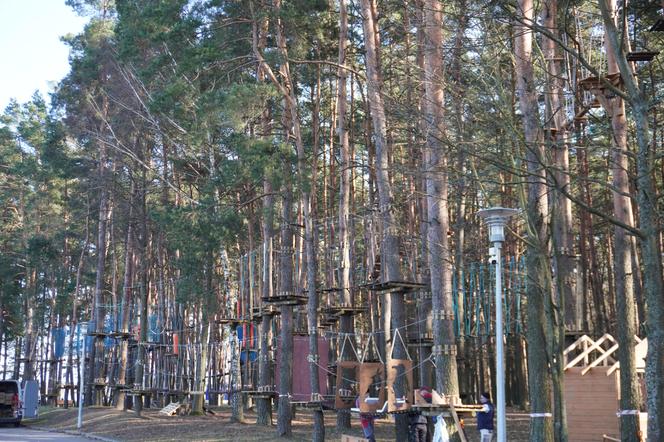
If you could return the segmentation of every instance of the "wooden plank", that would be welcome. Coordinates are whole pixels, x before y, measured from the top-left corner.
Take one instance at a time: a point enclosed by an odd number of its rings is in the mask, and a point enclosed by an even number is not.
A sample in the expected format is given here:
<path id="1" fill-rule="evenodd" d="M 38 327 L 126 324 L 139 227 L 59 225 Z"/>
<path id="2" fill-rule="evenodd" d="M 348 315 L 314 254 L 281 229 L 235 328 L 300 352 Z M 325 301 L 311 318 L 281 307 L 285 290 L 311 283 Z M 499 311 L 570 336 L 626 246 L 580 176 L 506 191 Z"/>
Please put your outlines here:
<path id="1" fill-rule="evenodd" d="M 159 413 L 168 416 L 172 416 L 177 413 L 178 409 L 182 406 L 179 402 L 173 402 L 175 403 L 170 403 L 165 407 L 160 410 Z"/>
<path id="2" fill-rule="evenodd" d="M 369 439 L 366 438 L 349 435 L 342 435 L 341 438 L 341 442 L 369 442 Z"/>

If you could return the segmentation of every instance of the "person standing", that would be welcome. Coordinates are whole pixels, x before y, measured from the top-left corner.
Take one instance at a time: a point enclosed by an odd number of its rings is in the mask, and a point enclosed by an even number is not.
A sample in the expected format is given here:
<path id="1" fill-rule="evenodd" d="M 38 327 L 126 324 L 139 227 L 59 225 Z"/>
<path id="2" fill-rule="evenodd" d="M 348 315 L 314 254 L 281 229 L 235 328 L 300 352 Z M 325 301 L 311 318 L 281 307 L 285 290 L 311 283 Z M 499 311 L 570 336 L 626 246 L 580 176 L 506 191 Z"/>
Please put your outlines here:
<path id="1" fill-rule="evenodd" d="M 495 408 L 491 401 L 490 393 L 486 392 L 483 392 L 480 397 L 480 401 L 483 406 L 482 410 L 477 413 L 477 427 L 480 433 L 480 442 L 491 442 L 494 429 L 494 422 Z"/>
<path id="2" fill-rule="evenodd" d="M 428 425 L 427 419 L 420 411 L 411 410 L 409 413 L 409 442 L 427 442 L 428 438 Z"/>
<path id="3" fill-rule="evenodd" d="M 429 419 L 418 410 L 411 409 L 409 413 L 409 442 L 428 442 L 429 438 Z M 432 402 L 432 395 L 430 387 L 423 387 L 419 390 L 419 394 L 426 403 L 431 404 Z"/>
<path id="4" fill-rule="evenodd" d="M 364 436 L 369 442 L 375 442 L 375 433 L 374 422 L 375 418 L 373 414 L 360 412 L 359 416 L 361 425 L 363 430 Z M 356 406 L 359 410 L 360 406 L 359 401 L 359 396 L 356 400 Z"/>

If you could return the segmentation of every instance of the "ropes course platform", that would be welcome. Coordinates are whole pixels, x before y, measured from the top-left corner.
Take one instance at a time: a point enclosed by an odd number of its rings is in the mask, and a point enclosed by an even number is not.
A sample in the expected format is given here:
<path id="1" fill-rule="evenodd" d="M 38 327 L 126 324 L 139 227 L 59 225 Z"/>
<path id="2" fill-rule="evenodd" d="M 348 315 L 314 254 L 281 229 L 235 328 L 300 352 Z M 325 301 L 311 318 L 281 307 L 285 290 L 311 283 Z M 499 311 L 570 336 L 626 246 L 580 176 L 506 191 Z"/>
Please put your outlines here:
<path id="1" fill-rule="evenodd" d="M 268 390 L 246 390 L 241 392 L 243 394 L 256 399 L 270 399 L 274 398 L 278 396 L 278 394 L 276 391 Z"/>
<path id="2" fill-rule="evenodd" d="M 339 292 L 343 291 L 343 289 L 339 287 L 328 287 L 326 288 L 325 288 L 317 290 L 319 293 L 327 294 Z"/>
<path id="3" fill-rule="evenodd" d="M 345 315 L 350 314 L 362 313 L 367 311 L 367 307 L 355 306 L 326 306 L 321 309 L 322 313 L 332 316 L 341 316 Z"/>
<path id="4" fill-rule="evenodd" d="M 420 347 L 429 347 L 433 345 L 433 338 L 431 337 L 411 337 L 406 339 L 406 341 L 409 346 Z"/>
<path id="5" fill-rule="evenodd" d="M 289 405 L 296 407 L 296 408 L 311 409 L 330 410 L 334 410 L 334 407 L 329 404 L 322 401 L 291 401 Z"/>
<path id="6" fill-rule="evenodd" d="M 127 332 L 116 331 L 109 333 L 109 337 L 119 339 L 126 340 L 130 338 L 131 337 L 131 333 Z"/>
<path id="7" fill-rule="evenodd" d="M 268 305 L 277 306 L 299 305 L 303 305 L 307 303 L 308 297 L 303 295 L 288 293 L 290 294 L 282 294 L 270 296 L 261 298 L 264 304 Z"/>
<path id="8" fill-rule="evenodd" d="M 247 318 L 246 318 L 224 317 L 223 318 L 219 318 L 215 321 L 216 323 L 224 325 L 229 324 L 247 324 L 251 322 L 251 320 Z"/>
<path id="9" fill-rule="evenodd" d="M 606 89 L 606 82 L 607 82 L 616 87 L 620 87 L 622 84 L 622 78 L 619 73 L 614 74 L 610 74 L 601 77 L 591 76 L 581 80 L 578 83 L 580 87 L 587 90 L 591 90 L 595 89 L 602 90 Z"/>
<path id="10" fill-rule="evenodd" d="M 252 310 L 252 318 L 255 320 L 260 319 L 264 316 L 273 316 L 281 314 L 280 310 L 274 305 L 265 305 L 261 307 L 254 307 Z"/>
<path id="11" fill-rule="evenodd" d="M 111 333 L 110 332 L 100 331 L 89 331 L 87 334 L 87 336 L 91 336 L 97 338 L 97 339 L 109 337 L 111 336 Z"/>
<path id="12" fill-rule="evenodd" d="M 156 394 L 156 391 L 152 389 L 129 389 L 125 390 L 126 394 L 136 396 L 142 396 Z"/>
<path id="13" fill-rule="evenodd" d="M 380 294 L 388 294 L 394 292 L 401 292 L 406 293 L 421 290 L 427 288 L 426 284 L 409 281 L 403 281 L 393 280 L 395 281 L 375 282 L 362 285 L 361 287 Z"/>
<path id="14" fill-rule="evenodd" d="M 643 51 L 635 51 L 627 53 L 626 56 L 627 61 L 633 62 L 646 61 L 650 61 L 659 54 L 659 51 L 649 51 L 645 50 Z"/>

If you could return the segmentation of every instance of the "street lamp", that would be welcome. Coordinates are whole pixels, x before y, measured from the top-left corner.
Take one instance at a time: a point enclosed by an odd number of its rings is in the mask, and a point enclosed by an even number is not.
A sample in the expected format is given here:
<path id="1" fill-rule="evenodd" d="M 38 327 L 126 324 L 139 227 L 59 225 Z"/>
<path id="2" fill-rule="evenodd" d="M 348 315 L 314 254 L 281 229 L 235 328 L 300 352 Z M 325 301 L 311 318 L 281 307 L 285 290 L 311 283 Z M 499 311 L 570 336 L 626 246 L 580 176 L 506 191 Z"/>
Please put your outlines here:
<path id="1" fill-rule="evenodd" d="M 489 229 L 489 239 L 493 246 L 490 253 L 495 260 L 496 268 L 495 292 L 496 332 L 496 384 L 497 396 L 496 400 L 497 422 L 497 442 L 506 442 L 505 385 L 504 345 L 503 340 L 503 335 L 504 331 L 503 324 L 502 295 L 502 273 L 501 252 L 502 244 L 505 240 L 504 229 L 508 219 L 519 212 L 517 209 L 498 207 L 494 207 L 486 209 L 480 210 L 477 215 L 484 219 Z"/>

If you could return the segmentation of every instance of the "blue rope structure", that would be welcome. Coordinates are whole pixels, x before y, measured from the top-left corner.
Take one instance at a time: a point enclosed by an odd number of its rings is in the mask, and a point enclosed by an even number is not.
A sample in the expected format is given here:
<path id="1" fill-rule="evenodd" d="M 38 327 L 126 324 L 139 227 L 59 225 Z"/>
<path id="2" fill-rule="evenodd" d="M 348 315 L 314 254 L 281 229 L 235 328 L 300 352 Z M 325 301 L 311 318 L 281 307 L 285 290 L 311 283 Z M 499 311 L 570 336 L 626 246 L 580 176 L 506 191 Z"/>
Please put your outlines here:
<path id="1" fill-rule="evenodd" d="M 453 294 L 454 328 L 456 336 L 477 337 L 489 336 L 495 334 L 493 318 L 495 291 L 495 265 L 488 265 L 484 263 L 472 263 L 454 272 L 452 284 Z M 503 261 L 502 307 L 504 311 L 505 323 L 504 333 L 508 335 L 523 333 L 521 306 L 527 286 L 525 266 L 525 258 L 511 257 Z"/>

